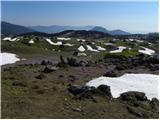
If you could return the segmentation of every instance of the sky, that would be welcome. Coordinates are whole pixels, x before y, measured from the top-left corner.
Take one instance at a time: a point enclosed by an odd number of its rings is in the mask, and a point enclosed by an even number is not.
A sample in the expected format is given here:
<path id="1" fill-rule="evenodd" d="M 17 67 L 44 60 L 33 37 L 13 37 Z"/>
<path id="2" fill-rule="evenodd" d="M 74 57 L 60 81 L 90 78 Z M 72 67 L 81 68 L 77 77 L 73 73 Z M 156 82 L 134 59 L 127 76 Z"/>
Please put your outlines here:
<path id="1" fill-rule="evenodd" d="M 20 25 L 27 26 L 33 26 L 40 25 L 44 26 L 55 25 L 61 25 L 80 26 L 93 25 L 100 26 L 104 27 L 109 30 L 120 29 L 130 32 L 135 33 L 140 33 L 157 32 L 158 30 L 158 1 L 140 1 L 142 2 L 134 1 L 131 2 L 127 1 L 115 2 L 108 1 L 94 2 L 90 2 L 60 1 L 59 2 L 53 1 L 25 1 L 27 2 L 21 1 L 3 1 L 1 5 L 1 9 L 2 13 L 1 17 L 2 21 L 4 21 Z"/>

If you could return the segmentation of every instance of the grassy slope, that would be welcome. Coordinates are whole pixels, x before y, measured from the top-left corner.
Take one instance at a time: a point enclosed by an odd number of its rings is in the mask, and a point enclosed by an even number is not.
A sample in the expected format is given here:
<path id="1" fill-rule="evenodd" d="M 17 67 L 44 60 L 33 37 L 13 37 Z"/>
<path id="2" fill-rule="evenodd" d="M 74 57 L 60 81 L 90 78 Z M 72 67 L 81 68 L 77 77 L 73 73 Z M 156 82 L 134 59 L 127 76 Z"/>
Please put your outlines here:
<path id="1" fill-rule="evenodd" d="M 92 78 L 97 77 L 102 75 L 105 69 L 106 68 L 100 67 L 87 67 L 84 72 L 81 67 L 72 67 L 59 70 L 50 74 L 45 74 L 46 78 L 39 80 L 34 77 L 39 74 L 41 70 L 43 70 L 44 66 L 37 65 L 32 67 L 30 66 L 22 66 L 17 68 L 13 68 L 6 71 L 2 71 L 2 118 L 142 118 L 132 114 L 127 110 L 127 106 L 131 105 L 116 100 L 112 101 L 108 101 L 105 97 L 97 95 L 93 97 L 96 101 L 96 102 L 89 99 L 84 99 L 80 100 L 75 98 L 74 96 L 67 92 L 68 84 L 71 83 L 68 76 L 73 74 L 76 78 L 75 84 L 83 85 Z M 157 118 L 159 113 L 148 104 L 142 103 L 143 107 L 135 107 L 136 110 L 142 112 L 150 118 Z M 16 86 L 12 86 L 13 80 L 19 80 L 27 83 L 27 87 Z M 73 110 L 75 108 L 79 108 L 83 111 L 78 112 Z M 60 78 L 59 75 L 63 75 L 65 77 Z"/>

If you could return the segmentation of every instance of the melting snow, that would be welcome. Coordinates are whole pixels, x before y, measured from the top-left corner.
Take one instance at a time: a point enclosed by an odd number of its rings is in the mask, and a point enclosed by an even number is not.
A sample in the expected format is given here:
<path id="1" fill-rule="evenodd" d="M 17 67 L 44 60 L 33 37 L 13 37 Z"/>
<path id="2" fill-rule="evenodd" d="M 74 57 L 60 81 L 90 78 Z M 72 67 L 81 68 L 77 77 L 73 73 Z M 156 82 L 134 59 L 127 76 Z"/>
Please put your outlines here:
<path id="1" fill-rule="evenodd" d="M 78 53 L 77 57 L 78 56 L 87 56 L 87 54 L 85 53 Z"/>
<path id="2" fill-rule="evenodd" d="M 139 52 L 144 54 L 151 55 L 155 53 L 155 51 L 148 48 L 142 47 L 142 48 L 146 50 L 139 50 Z"/>
<path id="3" fill-rule="evenodd" d="M 104 45 L 115 45 L 112 43 L 104 43 Z"/>
<path id="4" fill-rule="evenodd" d="M 97 46 L 97 49 L 100 51 L 105 51 L 106 49 L 100 46 Z"/>
<path id="5" fill-rule="evenodd" d="M 81 45 L 78 49 L 79 51 L 84 52 L 85 50 L 85 48 Z"/>
<path id="6" fill-rule="evenodd" d="M 74 44 L 66 43 L 66 44 L 63 45 L 67 46 L 74 46 Z"/>
<path id="7" fill-rule="evenodd" d="M 142 43 L 144 41 L 142 40 L 136 40 L 134 41 Z"/>
<path id="8" fill-rule="evenodd" d="M 114 50 L 109 52 L 112 53 L 117 53 L 121 52 L 125 49 L 127 48 L 124 46 L 120 46 L 119 45 L 118 50 Z"/>
<path id="9" fill-rule="evenodd" d="M 16 54 L 8 53 L 0 53 L 1 58 L 0 63 L 0 65 L 11 64 L 11 63 L 15 63 L 15 62 L 20 60 L 21 59 L 17 58 Z"/>
<path id="10" fill-rule="evenodd" d="M 65 38 L 61 37 L 63 38 L 57 37 L 58 40 L 71 40 L 71 38 Z"/>
<path id="11" fill-rule="evenodd" d="M 52 42 L 50 39 L 46 39 L 47 43 L 48 42 L 52 45 L 62 45 L 62 44 L 61 40 L 59 43 L 59 41 L 56 43 Z"/>
<path id="12" fill-rule="evenodd" d="M 12 41 L 18 41 L 20 39 L 15 38 L 11 39 L 11 37 L 5 37 L 3 40 L 14 42 Z"/>
<path id="13" fill-rule="evenodd" d="M 11 39 L 11 37 L 6 37 L 2 40 L 6 40 L 10 41 Z"/>
<path id="14" fill-rule="evenodd" d="M 77 39 L 77 41 L 80 41 L 85 42 L 87 40 L 81 39 Z"/>
<path id="15" fill-rule="evenodd" d="M 86 45 L 88 50 L 91 51 L 96 52 L 100 52 L 97 50 L 92 48 L 91 46 L 87 45 Z"/>
<path id="16" fill-rule="evenodd" d="M 111 92 L 114 98 L 115 97 L 119 97 L 121 93 L 123 93 L 129 91 L 135 91 L 144 92 L 149 99 L 153 98 L 154 97 L 159 98 L 158 95 L 158 75 L 148 74 L 124 74 L 123 76 L 117 77 L 101 77 L 94 79 L 90 81 L 85 85 L 90 86 L 92 86 L 97 87 L 102 84 L 107 85 L 111 87 Z"/>
<path id="17" fill-rule="evenodd" d="M 32 44 L 35 42 L 32 40 L 30 40 L 29 43 Z"/>

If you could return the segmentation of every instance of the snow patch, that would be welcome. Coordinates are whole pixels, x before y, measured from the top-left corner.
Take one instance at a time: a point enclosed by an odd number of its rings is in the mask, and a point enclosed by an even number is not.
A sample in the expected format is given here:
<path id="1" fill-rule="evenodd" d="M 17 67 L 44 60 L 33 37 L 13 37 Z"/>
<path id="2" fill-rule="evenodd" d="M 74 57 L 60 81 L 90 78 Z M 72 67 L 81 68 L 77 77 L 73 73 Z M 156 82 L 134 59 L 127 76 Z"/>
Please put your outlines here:
<path id="1" fill-rule="evenodd" d="M 1 40 L 8 41 L 12 41 L 10 42 L 17 41 L 20 39 L 16 38 L 11 39 L 11 37 L 6 37 L 3 39 Z"/>
<path id="2" fill-rule="evenodd" d="M 85 50 L 85 48 L 81 45 L 78 49 L 79 51 L 84 52 Z"/>
<path id="3" fill-rule="evenodd" d="M 83 39 L 77 39 L 77 41 L 80 41 L 85 42 L 87 40 Z"/>
<path id="4" fill-rule="evenodd" d="M 67 46 L 74 46 L 74 44 L 66 43 L 66 44 L 63 45 Z"/>
<path id="5" fill-rule="evenodd" d="M 145 49 L 143 50 L 138 50 L 139 52 L 144 54 L 151 55 L 152 55 L 156 52 L 154 50 L 147 48 L 141 46 L 141 48 Z"/>
<path id="6" fill-rule="evenodd" d="M 78 56 L 87 56 L 87 54 L 85 53 L 78 53 L 77 57 Z"/>
<path id="7" fill-rule="evenodd" d="M 20 60 L 21 59 L 17 58 L 16 54 L 8 53 L 0 53 L 1 60 L 0 61 L 0 65 L 4 65 L 14 63 Z"/>
<path id="8" fill-rule="evenodd" d="M 118 50 L 114 50 L 109 52 L 112 53 L 119 53 L 123 51 L 123 50 L 127 48 L 124 46 L 120 46 L 119 45 Z"/>
<path id="9" fill-rule="evenodd" d="M 57 40 L 71 40 L 71 38 L 66 38 L 62 37 L 61 39 L 61 37 L 57 37 Z"/>
<path id="10" fill-rule="evenodd" d="M 30 40 L 29 42 L 30 44 L 34 44 L 34 40 Z"/>
<path id="11" fill-rule="evenodd" d="M 115 45 L 112 43 L 104 43 L 104 45 Z"/>
<path id="12" fill-rule="evenodd" d="M 87 45 L 85 46 L 87 46 L 87 50 L 94 52 L 100 52 L 97 50 L 92 48 L 91 46 Z"/>
<path id="13" fill-rule="evenodd" d="M 6 37 L 2 40 L 6 40 L 10 41 L 11 39 L 11 37 Z"/>
<path id="14" fill-rule="evenodd" d="M 50 39 L 46 39 L 47 43 L 48 42 L 52 45 L 62 45 L 62 43 L 63 42 L 59 41 L 56 43 L 52 42 Z"/>
<path id="15" fill-rule="evenodd" d="M 151 98 L 155 97 L 159 99 L 158 94 L 158 75 L 148 74 L 125 74 L 119 77 L 100 77 L 92 80 L 85 84 L 88 86 L 92 86 L 97 87 L 102 84 L 107 85 L 111 87 L 111 92 L 114 98 L 121 96 L 120 95 L 120 94 L 126 92 L 131 91 L 135 91 L 144 92 L 149 99 L 153 99 Z"/>
<path id="16" fill-rule="evenodd" d="M 100 51 L 105 51 L 106 49 L 100 46 L 97 46 L 97 49 Z"/>

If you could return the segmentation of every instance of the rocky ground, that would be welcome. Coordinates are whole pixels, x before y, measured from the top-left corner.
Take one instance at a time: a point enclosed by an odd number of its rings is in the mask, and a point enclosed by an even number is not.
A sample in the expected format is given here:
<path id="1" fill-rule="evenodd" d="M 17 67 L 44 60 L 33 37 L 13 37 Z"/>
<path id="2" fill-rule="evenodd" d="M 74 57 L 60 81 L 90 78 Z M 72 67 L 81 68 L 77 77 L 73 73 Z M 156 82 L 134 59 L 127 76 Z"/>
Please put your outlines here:
<path id="1" fill-rule="evenodd" d="M 119 98 L 113 98 L 109 86 L 105 85 L 100 86 L 97 88 L 90 87 L 86 87 L 85 84 L 92 79 L 103 75 L 109 77 L 114 77 L 122 75 L 125 73 L 147 73 L 158 74 L 159 61 L 157 57 L 148 57 L 140 54 L 134 57 L 123 57 L 115 55 L 113 56 L 107 55 L 103 58 L 90 61 L 90 60 L 77 59 L 76 57 L 65 57 L 59 56 L 53 60 L 54 59 L 47 59 L 43 60 L 43 58 L 38 60 L 40 62 L 33 62 L 37 60 L 24 61 L 21 64 L 17 63 L 13 65 L 6 65 L 2 66 L 2 118 L 158 118 L 159 114 L 159 101 L 155 98 L 151 100 L 147 99 L 144 93 L 138 92 L 130 92 L 122 94 Z"/>

